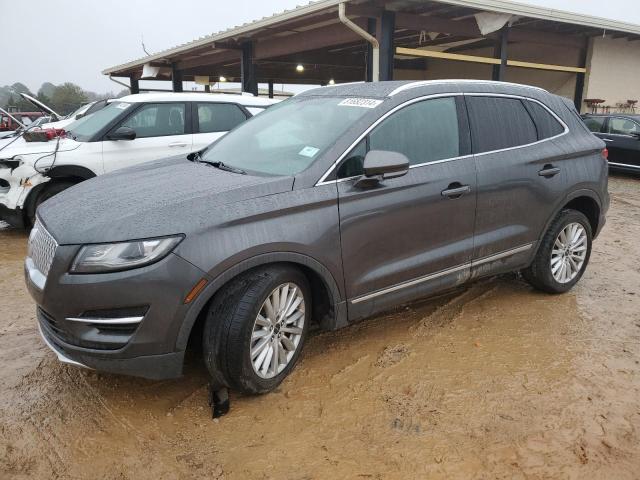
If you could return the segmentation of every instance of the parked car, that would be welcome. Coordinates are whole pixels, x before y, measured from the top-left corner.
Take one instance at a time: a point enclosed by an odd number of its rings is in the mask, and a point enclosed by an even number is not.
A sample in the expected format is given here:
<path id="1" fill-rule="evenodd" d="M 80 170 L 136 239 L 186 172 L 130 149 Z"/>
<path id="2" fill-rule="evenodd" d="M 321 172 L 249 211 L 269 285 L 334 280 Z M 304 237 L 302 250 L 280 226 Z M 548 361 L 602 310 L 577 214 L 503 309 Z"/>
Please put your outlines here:
<path id="1" fill-rule="evenodd" d="M 588 128 L 599 138 L 606 142 L 608 151 L 608 158 L 609 166 L 615 169 L 638 173 L 640 173 L 640 115 L 611 114 L 609 115 L 583 115 L 583 119 Z"/>
<path id="2" fill-rule="evenodd" d="M 9 112 L 7 113 L 0 113 L 0 132 L 12 132 L 18 129 L 23 126 L 29 127 L 28 126 L 44 115 L 40 112 Z"/>
<path id="3" fill-rule="evenodd" d="M 38 205 L 71 186 L 98 175 L 181 152 L 186 154 L 200 150 L 246 119 L 274 103 L 273 100 L 241 95 L 225 95 L 190 93 L 154 93 L 127 96 L 111 103 L 89 116 L 85 116 L 66 126 L 65 135 L 42 142 L 17 141 L 0 147 L 0 220 L 19 226 L 31 223 Z"/>
<path id="4" fill-rule="evenodd" d="M 202 336 L 205 361 L 221 399 L 227 386 L 251 394 L 272 391 L 295 367 L 312 322 L 329 331 L 410 301 L 450 289 L 481 277 L 517 270 L 535 287 L 549 293 L 566 292 L 580 280 L 590 258 L 592 242 L 603 226 L 609 203 L 604 143 L 590 133 L 569 101 L 538 88 L 493 82 L 435 81 L 427 82 L 386 82 L 325 87 L 301 94 L 248 121 L 189 161 L 183 155 L 150 163 L 85 182 L 40 206 L 25 265 L 28 289 L 35 300 L 41 335 L 62 361 L 106 371 L 152 378 L 179 377 L 188 340 Z"/>

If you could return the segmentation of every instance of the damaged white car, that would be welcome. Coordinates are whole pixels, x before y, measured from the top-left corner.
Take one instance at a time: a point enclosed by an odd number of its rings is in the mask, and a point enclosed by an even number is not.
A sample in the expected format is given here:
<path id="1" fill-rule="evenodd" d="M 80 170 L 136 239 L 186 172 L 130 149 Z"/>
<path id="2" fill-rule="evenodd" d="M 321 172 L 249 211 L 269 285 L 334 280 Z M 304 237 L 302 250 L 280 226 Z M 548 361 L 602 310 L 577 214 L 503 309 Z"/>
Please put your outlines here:
<path id="1" fill-rule="evenodd" d="M 32 223 L 38 205 L 60 192 L 78 183 L 104 173 L 173 155 L 186 154 L 199 151 L 236 126 L 271 105 L 276 101 L 252 96 L 196 93 L 150 93 L 132 95 L 113 101 L 103 108 L 70 124 L 64 129 L 47 129 L 29 132 L 7 144 L 0 145 L 0 219 L 15 226 L 24 227 Z"/>

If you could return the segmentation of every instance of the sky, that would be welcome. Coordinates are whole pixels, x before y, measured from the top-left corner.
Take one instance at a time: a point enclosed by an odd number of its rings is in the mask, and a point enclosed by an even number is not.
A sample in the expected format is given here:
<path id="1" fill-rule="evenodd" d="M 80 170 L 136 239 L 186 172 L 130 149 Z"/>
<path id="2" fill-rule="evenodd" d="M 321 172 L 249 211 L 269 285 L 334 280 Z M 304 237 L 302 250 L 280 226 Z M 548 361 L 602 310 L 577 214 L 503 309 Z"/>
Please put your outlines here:
<path id="1" fill-rule="evenodd" d="M 0 0 L 2 19 L 0 23 L 0 38 L 6 40 L 0 48 L 0 86 L 21 82 L 35 92 L 45 80 L 56 84 L 71 81 L 85 89 L 102 93 L 110 91 L 119 92 L 122 88 L 100 73 L 105 68 L 145 56 L 141 44 L 143 38 L 147 51 L 154 53 L 203 36 L 292 8 L 307 0 L 236 0 L 232 2 L 195 0 L 47 0 Z M 640 24 L 640 9 L 636 7 L 638 0 L 608 0 L 604 2 L 589 0 L 519 0 L 524 3 L 587 14 Z"/>

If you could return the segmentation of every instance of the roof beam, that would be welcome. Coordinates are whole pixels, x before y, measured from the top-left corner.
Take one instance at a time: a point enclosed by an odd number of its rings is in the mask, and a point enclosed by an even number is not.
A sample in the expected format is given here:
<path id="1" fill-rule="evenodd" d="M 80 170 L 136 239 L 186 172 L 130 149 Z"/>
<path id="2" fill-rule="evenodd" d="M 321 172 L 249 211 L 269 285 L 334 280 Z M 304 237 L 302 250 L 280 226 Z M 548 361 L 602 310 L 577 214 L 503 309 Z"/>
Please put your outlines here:
<path id="1" fill-rule="evenodd" d="M 451 34 L 459 36 L 475 38 L 482 35 L 475 20 L 453 20 L 429 16 L 423 16 L 396 12 L 396 28 L 404 28 L 416 31 L 432 31 Z M 584 48 L 584 39 L 580 36 L 563 35 L 554 33 L 523 29 L 514 26 L 510 32 L 510 41 L 515 42 L 525 42 L 555 45 L 563 45 L 578 48 Z M 497 32 L 485 36 L 491 38 L 498 38 Z"/>
<path id="2" fill-rule="evenodd" d="M 240 52 L 233 50 L 214 50 L 209 53 L 201 55 L 195 58 L 181 61 L 176 64 L 177 69 L 184 70 L 206 65 L 218 65 L 233 61 L 240 61 Z"/>
<path id="3" fill-rule="evenodd" d="M 265 59 L 333 46 L 356 42 L 364 42 L 364 39 L 340 23 L 334 25 L 270 39 L 260 40 L 256 43 L 254 59 L 258 60 Z M 354 22 L 365 28 L 366 26 L 364 20 L 357 20 Z"/>

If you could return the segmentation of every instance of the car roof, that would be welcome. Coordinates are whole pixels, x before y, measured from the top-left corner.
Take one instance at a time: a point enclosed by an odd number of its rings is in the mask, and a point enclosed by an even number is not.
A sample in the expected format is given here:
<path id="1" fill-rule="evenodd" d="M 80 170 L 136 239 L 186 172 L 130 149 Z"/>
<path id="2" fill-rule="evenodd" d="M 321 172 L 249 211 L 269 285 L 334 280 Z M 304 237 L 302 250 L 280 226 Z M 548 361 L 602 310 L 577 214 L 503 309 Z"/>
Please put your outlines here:
<path id="1" fill-rule="evenodd" d="M 278 100 L 270 99 L 242 94 L 222 94 L 198 92 L 152 92 L 148 93 L 144 93 L 128 95 L 114 100 L 131 103 L 167 102 L 184 101 L 189 101 L 193 102 L 198 101 L 212 102 L 233 103 L 249 106 L 268 106 L 278 102 Z"/>
<path id="2" fill-rule="evenodd" d="M 380 98 L 392 97 L 403 92 L 412 91 L 419 92 L 430 87 L 451 87 L 451 92 L 464 91 L 472 86 L 473 91 L 483 91 L 497 93 L 521 93 L 525 90 L 534 91 L 540 93 L 549 93 L 541 88 L 529 85 L 483 80 L 457 79 L 446 79 L 442 80 L 361 82 L 332 85 L 309 90 L 297 96 L 346 96 Z"/>

